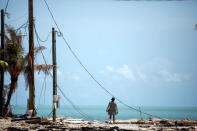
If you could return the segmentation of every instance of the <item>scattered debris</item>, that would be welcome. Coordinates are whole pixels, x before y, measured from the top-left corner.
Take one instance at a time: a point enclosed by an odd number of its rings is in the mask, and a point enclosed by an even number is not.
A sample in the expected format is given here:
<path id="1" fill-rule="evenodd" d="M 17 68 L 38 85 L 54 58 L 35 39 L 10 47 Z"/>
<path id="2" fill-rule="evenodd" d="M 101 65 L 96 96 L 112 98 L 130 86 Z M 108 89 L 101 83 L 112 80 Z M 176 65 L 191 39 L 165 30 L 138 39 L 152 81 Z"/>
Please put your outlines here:
<path id="1" fill-rule="evenodd" d="M 100 131 L 120 131 L 139 130 L 186 130 L 190 131 L 197 130 L 197 120 L 190 120 L 186 119 L 180 120 L 169 120 L 165 119 L 151 118 L 148 120 L 131 119 L 129 120 L 117 120 L 115 124 L 112 124 L 107 121 L 103 122 L 95 120 L 90 122 L 82 119 L 75 119 L 70 117 L 65 118 L 61 116 L 58 116 L 56 122 L 53 122 L 51 118 L 50 119 L 38 118 L 21 119 L 19 120 L 15 118 L 12 121 L 12 118 L 2 119 L 0 119 L 0 130 L 5 130 L 9 131 L 13 130 L 18 131 L 37 130 L 39 131 L 58 130 L 72 130 L 79 131 L 77 130 L 87 131 L 91 130 Z"/>

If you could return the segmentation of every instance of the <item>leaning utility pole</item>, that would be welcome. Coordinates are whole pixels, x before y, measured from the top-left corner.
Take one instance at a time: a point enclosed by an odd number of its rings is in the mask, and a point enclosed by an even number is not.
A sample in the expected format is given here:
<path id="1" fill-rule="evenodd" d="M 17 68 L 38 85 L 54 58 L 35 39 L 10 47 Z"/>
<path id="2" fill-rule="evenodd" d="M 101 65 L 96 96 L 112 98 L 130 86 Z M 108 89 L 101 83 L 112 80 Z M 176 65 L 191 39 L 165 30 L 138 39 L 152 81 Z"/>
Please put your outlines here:
<path id="1" fill-rule="evenodd" d="M 0 68 L 1 72 L 0 81 L 0 116 L 3 116 L 3 112 L 4 100 L 3 92 L 4 88 L 4 70 L 1 66 Z M 4 49 L 4 32 L 5 34 L 4 27 L 4 11 L 2 8 L 1 13 L 1 49 Z M 0 59 L 3 60 L 4 60 L 4 53 L 3 53 Z"/>
<path id="2" fill-rule="evenodd" d="M 31 110 L 35 111 L 35 94 L 34 79 L 34 25 L 33 10 L 33 0 L 28 0 L 28 4 L 29 16 L 28 15 L 29 22 L 29 62 L 28 60 L 29 70 L 28 74 L 29 80 L 29 107 L 27 107 Z"/>
<path id="3" fill-rule="evenodd" d="M 57 68 L 56 61 L 56 32 L 54 28 L 52 28 L 52 49 L 53 63 L 53 120 L 55 123 L 56 119 L 56 114 L 57 102 L 58 98 L 57 93 L 57 70 L 56 66 Z"/>

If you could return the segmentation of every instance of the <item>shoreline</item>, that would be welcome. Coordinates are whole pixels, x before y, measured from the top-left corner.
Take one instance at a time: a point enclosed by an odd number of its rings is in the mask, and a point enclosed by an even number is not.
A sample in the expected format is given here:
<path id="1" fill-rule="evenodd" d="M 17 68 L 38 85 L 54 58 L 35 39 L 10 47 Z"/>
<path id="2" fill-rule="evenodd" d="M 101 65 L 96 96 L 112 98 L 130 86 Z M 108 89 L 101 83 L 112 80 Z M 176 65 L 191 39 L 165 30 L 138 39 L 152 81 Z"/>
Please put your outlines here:
<path id="1" fill-rule="evenodd" d="M 171 120 L 180 120 L 184 118 L 185 117 L 189 118 L 191 120 L 197 120 L 197 116 L 196 111 L 197 113 L 197 107 L 162 107 L 144 106 L 140 109 L 144 112 L 150 113 L 150 114 L 158 116 L 161 118 L 165 118 Z M 108 120 L 109 117 L 107 113 L 106 112 L 106 106 L 100 105 L 102 106 L 96 105 L 98 106 L 85 106 L 87 105 L 81 106 L 77 105 L 78 108 L 83 111 L 83 113 L 87 114 L 88 116 L 92 117 L 91 119 L 84 117 L 73 109 L 72 106 L 66 105 L 61 105 L 61 107 L 57 109 L 57 115 L 62 115 L 66 117 L 70 116 L 74 118 L 83 118 L 86 120 L 90 121 L 93 119 L 92 118 L 97 120 L 102 121 Z M 139 118 L 140 120 L 140 113 L 133 110 L 131 110 L 126 107 L 120 106 L 119 109 L 119 113 L 116 117 L 116 119 L 127 120 L 133 118 Z M 45 118 L 49 117 L 52 110 L 51 109 L 51 105 L 38 105 L 37 108 L 37 112 L 40 117 L 44 117 Z M 16 106 L 15 105 L 12 109 L 13 114 L 25 114 L 27 109 L 28 108 L 24 105 Z M 149 116 L 142 114 L 142 118 L 148 120 L 149 118 Z"/>
<path id="2" fill-rule="evenodd" d="M 103 122 L 95 120 L 93 121 L 86 121 L 82 119 L 76 119 L 69 117 L 58 116 L 55 123 L 54 121 L 53 123 L 52 118 L 47 119 L 43 118 L 38 118 L 38 117 L 33 120 L 32 119 L 28 119 L 13 121 L 12 122 L 13 118 L 9 117 L 5 118 L 0 118 L 0 130 L 6 130 L 4 131 L 14 130 L 18 131 L 31 130 L 69 130 L 76 130 L 74 131 L 86 130 L 107 131 L 114 130 L 118 131 L 122 131 L 135 130 L 133 131 L 142 130 L 148 130 L 152 131 L 159 130 L 163 130 L 167 131 L 174 130 L 184 130 L 193 131 L 197 130 L 197 120 L 189 120 L 185 118 L 186 119 L 180 120 L 174 120 L 160 119 L 153 117 L 152 117 L 148 120 L 131 119 L 127 120 L 116 120 L 116 124 L 112 124 L 107 121 Z"/>

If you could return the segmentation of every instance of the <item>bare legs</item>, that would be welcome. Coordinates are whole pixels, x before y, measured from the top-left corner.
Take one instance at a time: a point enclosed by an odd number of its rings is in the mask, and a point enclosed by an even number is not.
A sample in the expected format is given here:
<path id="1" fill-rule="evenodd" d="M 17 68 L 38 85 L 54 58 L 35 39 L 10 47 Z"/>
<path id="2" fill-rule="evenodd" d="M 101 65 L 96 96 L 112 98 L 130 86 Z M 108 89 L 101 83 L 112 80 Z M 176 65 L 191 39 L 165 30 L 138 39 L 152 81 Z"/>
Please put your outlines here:
<path id="1" fill-rule="evenodd" d="M 113 122 L 115 125 L 115 114 L 113 114 Z"/>
<path id="2" fill-rule="evenodd" d="M 113 123 L 115 123 L 115 114 L 113 114 Z M 112 115 L 109 115 L 109 119 L 111 120 Z"/>

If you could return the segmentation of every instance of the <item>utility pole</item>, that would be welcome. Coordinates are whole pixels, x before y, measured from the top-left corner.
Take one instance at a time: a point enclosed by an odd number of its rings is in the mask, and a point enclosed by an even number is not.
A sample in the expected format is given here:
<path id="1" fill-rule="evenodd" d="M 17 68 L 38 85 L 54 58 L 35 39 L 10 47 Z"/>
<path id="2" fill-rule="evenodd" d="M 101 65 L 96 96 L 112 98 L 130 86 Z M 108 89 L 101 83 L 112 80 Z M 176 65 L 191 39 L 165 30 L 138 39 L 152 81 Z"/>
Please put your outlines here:
<path id="1" fill-rule="evenodd" d="M 28 7 L 29 13 L 28 17 L 29 23 L 29 62 L 28 60 L 29 70 L 28 74 L 29 80 L 29 106 L 29 110 L 33 110 L 34 114 L 35 112 L 35 95 L 34 78 L 34 26 L 33 9 L 33 0 L 28 0 Z"/>
<path id="2" fill-rule="evenodd" d="M 140 116 L 140 120 L 143 120 L 142 116 L 142 112 L 140 106 L 139 108 Z"/>
<path id="3" fill-rule="evenodd" d="M 54 28 L 52 28 L 52 53 L 53 67 L 53 120 L 55 123 L 56 119 L 56 114 L 57 102 L 58 98 L 57 93 L 57 70 L 56 66 L 57 68 L 56 61 L 56 32 Z"/>
<path id="4" fill-rule="evenodd" d="M 0 116 L 3 116 L 3 113 L 4 99 L 3 93 L 4 89 L 4 70 L 1 66 L 0 68 L 1 72 L 0 81 Z M 1 49 L 4 49 L 4 33 L 5 35 L 4 26 L 4 11 L 2 8 L 1 13 Z M 3 60 L 4 60 L 4 53 L 3 53 L 0 59 Z"/>

